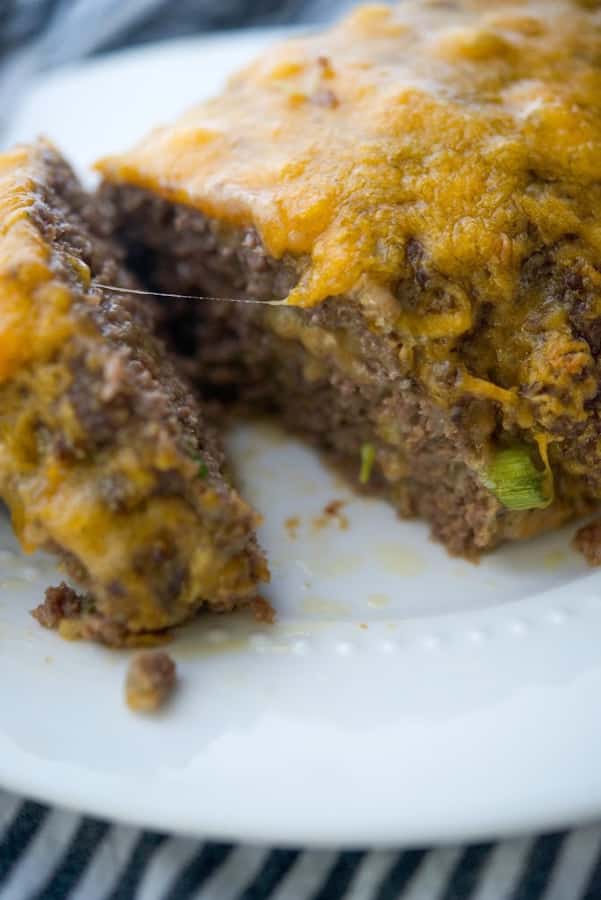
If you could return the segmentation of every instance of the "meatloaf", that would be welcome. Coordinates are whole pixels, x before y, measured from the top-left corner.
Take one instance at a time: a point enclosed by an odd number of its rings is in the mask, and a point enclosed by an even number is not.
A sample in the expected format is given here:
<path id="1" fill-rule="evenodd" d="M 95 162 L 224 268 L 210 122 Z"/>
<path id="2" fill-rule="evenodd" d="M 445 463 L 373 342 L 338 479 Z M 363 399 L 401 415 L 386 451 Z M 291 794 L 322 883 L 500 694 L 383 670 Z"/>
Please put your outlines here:
<path id="1" fill-rule="evenodd" d="M 155 130 L 130 151 L 100 161 L 104 182 L 98 200 L 127 249 L 129 262 L 152 290 L 281 301 L 281 306 L 171 302 L 163 308 L 161 327 L 200 385 L 271 409 L 342 462 L 358 483 L 386 494 L 404 516 L 422 516 L 451 551 L 469 555 L 555 527 L 590 508 L 601 498 L 601 396 L 601 11 L 597 3 L 573 0 L 447 0 L 408 0 L 395 6 L 363 6 L 327 32 L 285 42 L 234 76 L 220 96 L 193 109 L 172 125 Z"/>
<path id="2" fill-rule="evenodd" d="M 252 604 L 269 573 L 253 532 L 258 518 L 223 478 L 223 452 L 188 384 L 176 370 L 162 344 L 153 336 L 154 322 L 150 307 L 134 298 L 99 290 L 96 282 L 136 287 L 122 263 L 119 247 L 102 236 L 101 214 L 83 191 L 71 170 L 51 145 L 41 142 L 0 155 L 0 495 L 10 510 L 14 527 L 24 550 L 45 549 L 58 555 L 85 595 L 84 608 L 62 622 L 65 633 L 91 635 L 115 643 L 133 641 L 144 632 L 157 631 L 187 619 L 202 606 L 221 611 Z"/>

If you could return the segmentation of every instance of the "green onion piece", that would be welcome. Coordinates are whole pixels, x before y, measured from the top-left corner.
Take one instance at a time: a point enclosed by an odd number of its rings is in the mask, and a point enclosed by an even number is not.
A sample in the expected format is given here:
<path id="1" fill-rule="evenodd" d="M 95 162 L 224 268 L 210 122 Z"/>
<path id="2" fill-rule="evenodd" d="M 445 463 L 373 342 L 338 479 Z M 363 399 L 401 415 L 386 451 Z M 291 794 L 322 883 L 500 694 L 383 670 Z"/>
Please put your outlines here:
<path id="1" fill-rule="evenodd" d="M 197 477 L 203 479 L 203 480 L 207 478 L 209 474 L 209 469 L 202 457 L 198 454 L 193 452 L 191 455 L 192 459 L 198 464 Z"/>
<path id="2" fill-rule="evenodd" d="M 552 476 L 550 470 L 537 468 L 532 458 L 530 449 L 524 446 L 516 446 L 497 451 L 482 478 L 484 485 L 491 490 L 504 506 L 511 510 L 524 510 L 545 508 L 553 501 Z"/>
<path id="3" fill-rule="evenodd" d="M 375 459 L 376 453 L 374 445 L 370 443 L 364 443 L 361 448 L 361 463 L 359 477 L 360 483 L 364 485 L 369 482 Z"/>

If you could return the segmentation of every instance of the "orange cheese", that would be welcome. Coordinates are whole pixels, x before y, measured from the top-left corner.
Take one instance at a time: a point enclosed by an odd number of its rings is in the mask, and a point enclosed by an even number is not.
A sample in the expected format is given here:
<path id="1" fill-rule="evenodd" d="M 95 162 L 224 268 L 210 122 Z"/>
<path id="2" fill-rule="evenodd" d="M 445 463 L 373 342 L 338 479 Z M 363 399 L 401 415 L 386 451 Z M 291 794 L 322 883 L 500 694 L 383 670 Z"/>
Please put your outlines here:
<path id="1" fill-rule="evenodd" d="M 37 357 L 49 358 L 53 350 L 63 342 L 73 328 L 66 314 L 71 304 L 71 294 L 62 282 L 54 277 L 51 266 L 51 251 L 30 219 L 30 212 L 36 196 L 34 179 L 37 166 L 35 148 L 23 146 L 0 156 L 0 295 L 2 299 L 0 306 L 0 383 L 5 381 L 24 364 Z"/>
<path id="2" fill-rule="evenodd" d="M 222 95 L 191 110 L 172 126 L 156 130 L 129 153 L 103 160 L 98 166 L 108 179 L 142 185 L 234 225 L 255 225 L 271 255 L 305 256 L 309 263 L 288 301 L 309 306 L 333 295 L 349 293 L 363 274 L 383 283 L 399 278 L 407 269 L 405 246 L 410 237 L 424 245 L 431 266 L 442 275 L 500 305 L 514 296 L 521 262 L 543 238 L 549 244 L 568 233 L 576 238 L 583 258 L 601 265 L 601 180 L 601 12 L 596 4 L 566 0 L 433 2 L 409 0 L 392 7 L 375 5 L 361 7 L 328 32 L 290 41 L 273 49 L 233 78 Z"/>

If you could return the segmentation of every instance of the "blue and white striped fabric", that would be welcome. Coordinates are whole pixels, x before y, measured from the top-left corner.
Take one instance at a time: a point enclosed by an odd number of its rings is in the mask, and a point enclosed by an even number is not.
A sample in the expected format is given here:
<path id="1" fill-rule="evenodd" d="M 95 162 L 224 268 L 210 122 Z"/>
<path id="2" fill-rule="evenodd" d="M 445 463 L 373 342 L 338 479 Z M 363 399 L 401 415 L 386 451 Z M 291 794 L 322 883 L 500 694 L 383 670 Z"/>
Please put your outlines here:
<path id="1" fill-rule="evenodd" d="M 0 791 L 0 897 L 4 900 L 21 900 L 75 898 L 82 900 L 262 900 L 397 900 L 601 900 L 601 826 L 492 844 L 430 850 L 386 851 L 309 851 L 207 843 L 110 824 L 43 806 Z M 216 28 L 301 21 L 322 21 L 336 16 L 349 0 L 95 0 L 0 0 L 0 124 L 31 75 L 46 67 L 128 44 Z"/>
<path id="2" fill-rule="evenodd" d="M 239 846 L 223 843 L 208 843 L 108 824 L 0 793 L 0 896 L 5 900 L 135 900 L 305 900 L 543 900 L 599 900 L 601 896 L 601 826 L 503 842 L 429 850 L 385 851 L 310 851 Z"/>
<path id="3" fill-rule="evenodd" d="M 35 57 L 36 67 L 45 67 L 78 59 L 87 55 L 138 43 L 191 34 L 212 29 L 260 25 L 272 25 L 303 21 L 323 21 L 334 17 L 354 0 L 174 0 L 35 0 L 0 0 L 0 61 L 6 65 L 25 55 Z"/>
<path id="4" fill-rule="evenodd" d="M 217 29 L 309 21 L 314 22 L 331 19 L 356 0 L 0 0 L 0 127 L 17 101 L 28 78 L 43 69 L 123 46 Z"/>

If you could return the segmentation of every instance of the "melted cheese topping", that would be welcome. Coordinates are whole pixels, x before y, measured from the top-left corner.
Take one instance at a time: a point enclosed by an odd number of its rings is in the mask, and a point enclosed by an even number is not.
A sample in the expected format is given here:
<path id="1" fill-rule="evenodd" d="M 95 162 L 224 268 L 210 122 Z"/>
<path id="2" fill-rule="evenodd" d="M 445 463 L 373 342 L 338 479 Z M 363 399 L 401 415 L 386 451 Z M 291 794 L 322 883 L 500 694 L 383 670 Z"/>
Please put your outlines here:
<path id="1" fill-rule="evenodd" d="M 255 225 L 271 256 L 294 255 L 307 261 L 299 283 L 288 302 L 304 306 L 353 290 L 362 275 L 388 285 L 408 273 L 406 246 L 410 238 L 421 242 L 432 269 L 485 300 L 503 304 L 514 296 L 521 262 L 540 243 L 552 244 L 568 233 L 578 239 L 578 255 L 594 265 L 601 263 L 601 14 L 597 3 L 573 0 L 432 2 L 408 0 L 395 6 L 364 6 L 330 31 L 279 46 L 234 77 L 221 96 L 192 110 L 171 127 L 156 130 L 129 153 L 99 163 L 106 178 L 142 185 L 234 225 Z M 430 329 L 432 338 L 470 327 L 472 321 L 463 309 L 459 315 L 442 314 L 428 325 L 417 315 L 406 323 L 410 331 Z"/>
<path id="2" fill-rule="evenodd" d="M 54 349 L 62 343 L 72 330 L 72 324 L 67 315 L 71 302 L 71 295 L 65 285 L 55 278 L 51 266 L 51 251 L 30 219 L 30 210 L 36 200 L 35 177 L 39 170 L 39 146 L 19 146 L 13 151 L 0 155 L 0 303 L 0 384 L 8 379 L 24 364 L 37 357 L 48 358 Z"/>
<path id="3" fill-rule="evenodd" d="M 0 156 L 0 495 L 10 510 L 14 528 L 25 552 L 57 547 L 78 561 L 85 573 L 84 586 L 93 592 L 98 611 L 133 630 L 160 629 L 189 617 L 205 601 L 222 610 L 254 598 L 258 580 L 269 578 L 264 562 L 244 545 L 244 527 L 251 528 L 251 511 L 234 493 L 218 492 L 209 481 L 198 477 L 199 462 L 185 453 L 167 431 L 161 431 L 156 422 L 145 421 L 135 409 L 122 423 L 109 447 L 85 444 L 89 436 L 70 394 L 74 377 L 73 358 L 81 352 L 90 378 L 106 387 L 105 368 L 119 358 L 101 332 L 74 304 L 92 306 L 99 302 L 95 292 L 86 293 L 92 275 L 86 263 L 43 236 L 32 212 L 36 204 L 43 201 L 47 171 L 43 154 L 52 148 L 42 142 Z M 181 579 L 161 595 L 159 563 L 151 552 L 166 546 L 166 556 L 181 568 Z M 124 510 L 110 503 L 102 487 L 113 479 L 128 485 L 128 505 Z M 162 473 L 179 476 L 188 493 L 165 496 L 159 486 Z M 99 408 L 89 386 L 91 408 Z"/>
<path id="4" fill-rule="evenodd" d="M 549 443 L 553 465 L 581 476 L 593 449 L 601 453 L 593 405 L 597 400 L 601 366 L 592 351 L 601 312 L 601 9 L 598 0 L 407 0 L 395 6 L 362 6 L 328 32 L 293 40 L 271 50 L 232 78 L 222 95 L 191 110 L 171 127 L 159 128 L 128 153 L 103 160 L 98 166 L 108 180 L 140 186 L 234 227 L 255 227 L 270 255 L 296 259 L 300 278 L 286 302 L 308 308 L 327 298 L 346 295 L 355 299 L 370 329 L 388 336 L 397 346 L 400 369 L 421 384 L 433 400 L 446 408 L 469 397 L 480 397 L 501 413 L 491 421 L 537 445 L 546 468 Z M 339 339 L 297 322 L 295 335 L 318 362 L 323 353 L 358 379 L 357 364 Z M 270 325 L 279 333 L 295 324 L 280 309 Z"/>

